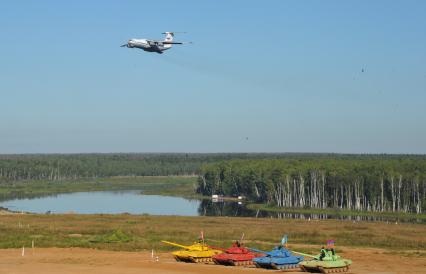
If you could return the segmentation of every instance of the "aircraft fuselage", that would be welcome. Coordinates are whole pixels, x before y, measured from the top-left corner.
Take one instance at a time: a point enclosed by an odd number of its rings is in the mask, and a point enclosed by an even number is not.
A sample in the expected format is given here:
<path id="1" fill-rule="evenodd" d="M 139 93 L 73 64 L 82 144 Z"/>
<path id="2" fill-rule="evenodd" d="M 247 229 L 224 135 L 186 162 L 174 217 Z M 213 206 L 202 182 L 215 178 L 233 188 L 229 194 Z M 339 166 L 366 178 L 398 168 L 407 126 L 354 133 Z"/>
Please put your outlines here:
<path id="1" fill-rule="evenodd" d="M 170 45 L 165 45 L 160 42 L 158 43 L 151 43 L 146 39 L 130 39 L 127 44 L 128 49 L 129 48 L 136 48 L 141 49 L 148 52 L 156 52 L 160 54 L 164 51 L 170 48 Z"/>

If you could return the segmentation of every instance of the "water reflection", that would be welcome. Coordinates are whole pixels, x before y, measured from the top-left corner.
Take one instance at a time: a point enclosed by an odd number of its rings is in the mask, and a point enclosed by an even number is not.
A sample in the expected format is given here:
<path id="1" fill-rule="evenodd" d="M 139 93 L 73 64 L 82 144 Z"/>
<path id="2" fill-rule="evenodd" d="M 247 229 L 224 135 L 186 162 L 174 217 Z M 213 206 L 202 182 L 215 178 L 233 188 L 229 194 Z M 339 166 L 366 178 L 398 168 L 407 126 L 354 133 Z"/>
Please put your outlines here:
<path id="1" fill-rule="evenodd" d="M 138 214 L 167 215 L 192 216 L 218 216 L 241 217 L 269 218 L 286 219 L 318 220 L 333 219 L 355 221 L 380 221 L 392 223 L 407 222 L 426 223 L 426 220 L 413 218 L 400 218 L 385 216 L 353 216 L 337 214 L 316 214 L 285 212 L 275 212 L 259 210 L 253 210 L 246 207 L 244 203 L 219 199 L 215 202 L 209 199 L 205 200 L 192 200 L 176 197 L 149 195 L 142 195 L 140 191 L 101 191 L 99 192 L 85 192 L 61 194 L 44 196 L 43 195 L 23 196 L 17 193 L 14 197 L 0 197 L 5 200 L 0 199 L 0 207 L 4 207 L 14 211 L 22 211 L 26 212 L 43 213 L 49 212 L 56 213 L 63 213 L 70 212 L 88 214 L 104 213 L 111 214 L 127 213 Z"/>
<path id="2" fill-rule="evenodd" d="M 237 203 L 239 202 L 229 201 L 222 201 L 214 202 L 210 200 L 202 200 L 198 209 L 199 216 L 227 216 L 232 217 L 230 216 L 237 217 L 253 217 L 253 211 L 247 208 L 242 204 Z"/>
<path id="3" fill-rule="evenodd" d="M 335 214 L 318 214 L 300 213 L 278 212 L 248 209 L 244 204 L 239 204 L 236 202 L 231 201 L 213 202 L 210 200 L 202 200 L 198 209 L 199 216 L 218 216 L 241 217 L 269 218 L 286 219 L 318 220 L 333 219 L 355 221 L 379 221 L 391 223 L 410 222 L 425 223 L 426 220 L 414 218 L 403 218 L 384 216 L 364 216 L 356 215 L 358 216 Z"/>

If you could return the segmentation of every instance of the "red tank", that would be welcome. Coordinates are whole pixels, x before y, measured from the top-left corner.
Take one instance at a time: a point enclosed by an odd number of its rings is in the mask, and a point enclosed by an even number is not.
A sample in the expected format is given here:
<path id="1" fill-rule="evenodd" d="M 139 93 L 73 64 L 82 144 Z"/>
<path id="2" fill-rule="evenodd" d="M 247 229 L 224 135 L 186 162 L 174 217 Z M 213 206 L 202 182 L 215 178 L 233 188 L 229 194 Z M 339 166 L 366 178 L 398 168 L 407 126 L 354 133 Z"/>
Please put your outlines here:
<path id="1" fill-rule="evenodd" d="M 260 253 L 253 252 L 246 248 L 242 244 L 238 242 L 233 243 L 231 248 L 225 249 L 221 249 L 225 252 L 223 253 L 212 256 L 212 258 L 215 264 L 228 265 L 238 266 L 245 265 L 253 265 L 252 259 L 257 257 L 264 256 L 264 254 Z"/>

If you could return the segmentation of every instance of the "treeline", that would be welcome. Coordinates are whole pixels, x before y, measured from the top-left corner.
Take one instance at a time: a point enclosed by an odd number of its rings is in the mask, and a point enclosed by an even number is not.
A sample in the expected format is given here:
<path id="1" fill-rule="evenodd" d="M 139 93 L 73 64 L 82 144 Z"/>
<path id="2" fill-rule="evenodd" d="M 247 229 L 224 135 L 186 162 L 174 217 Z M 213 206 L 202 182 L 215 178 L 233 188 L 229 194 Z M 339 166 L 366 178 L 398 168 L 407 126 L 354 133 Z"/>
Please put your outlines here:
<path id="1" fill-rule="evenodd" d="M 201 165 L 224 160 L 235 159 L 255 159 L 274 158 L 293 157 L 292 154 L 247 154 L 243 153 L 237 154 L 224 153 L 210 154 L 162 153 L 117 153 L 115 154 L 44 154 L 22 155 L 0 155 L 0 182 L 9 181 L 32 180 L 41 180 L 56 181 L 73 179 L 106 177 L 117 176 L 156 176 L 179 175 L 193 175 L 199 174 Z"/>
<path id="2" fill-rule="evenodd" d="M 249 200 L 272 205 L 279 207 L 310 208 L 322 209 L 329 208 L 335 208 L 352 210 L 373 211 L 413 212 L 420 213 L 426 209 L 426 156 L 405 156 L 367 155 L 365 156 L 345 156 L 292 158 L 271 160 L 232 160 L 204 165 L 199 176 L 197 192 L 204 195 L 221 194 L 227 196 L 246 196 Z"/>
<path id="3" fill-rule="evenodd" d="M 168 153 L 158 154 L 135 154 L 62 154 L 40 155 L 0 155 L 0 183 L 27 180 L 39 180 L 52 181 L 119 176 L 157 176 L 180 175 L 199 175 L 197 191 L 205 195 L 222 194 L 228 196 L 244 195 L 251 200 L 281 207 L 324 208 L 337 208 L 355 210 L 419 212 L 425 211 L 426 201 L 426 156 L 404 155 L 352 155 L 330 154 L 278 154 L 248 153 L 232 154 L 227 153 L 205 154 Z"/>
<path id="4" fill-rule="evenodd" d="M 28 180 L 47 180 L 54 181 L 71 179 L 90 178 L 108 177 L 113 176 L 151 176 L 174 175 L 191 175 L 196 174 L 202 164 L 212 161 L 215 157 L 203 155 L 187 154 L 58 154 L 56 155 L 4 155 L 0 156 L 0 179 L 11 181 Z"/>

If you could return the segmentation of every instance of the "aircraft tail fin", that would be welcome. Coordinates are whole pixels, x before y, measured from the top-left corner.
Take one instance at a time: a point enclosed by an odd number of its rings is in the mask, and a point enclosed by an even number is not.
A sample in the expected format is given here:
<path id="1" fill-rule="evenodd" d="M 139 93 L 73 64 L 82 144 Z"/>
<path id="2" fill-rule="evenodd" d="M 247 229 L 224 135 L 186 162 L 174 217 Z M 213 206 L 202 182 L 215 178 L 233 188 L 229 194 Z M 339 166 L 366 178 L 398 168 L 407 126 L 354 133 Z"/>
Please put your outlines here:
<path id="1" fill-rule="evenodd" d="M 164 41 L 167 42 L 171 42 L 173 41 L 174 33 L 175 32 L 163 32 L 165 33 L 162 33 L 166 35 Z"/>
<path id="2" fill-rule="evenodd" d="M 165 32 L 162 34 L 165 34 L 165 37 L 164 42 L 169 42 L 169 43 L 173 42 L 174 34 L 173 32 Z M 165 44 L 164 47 L 167 48 L 171 48 L 172 46 L 172 44 Z"/>
<path id="3" fill-rule="evenodd" d="M 165 36 L 163 43 L 165 48 L 171 48 L 173 44 L 187 44 L 192 42 L 173 42 L 174 35 L 177 33 L 187 33 L 185 32 L 164 32 Z"/>

